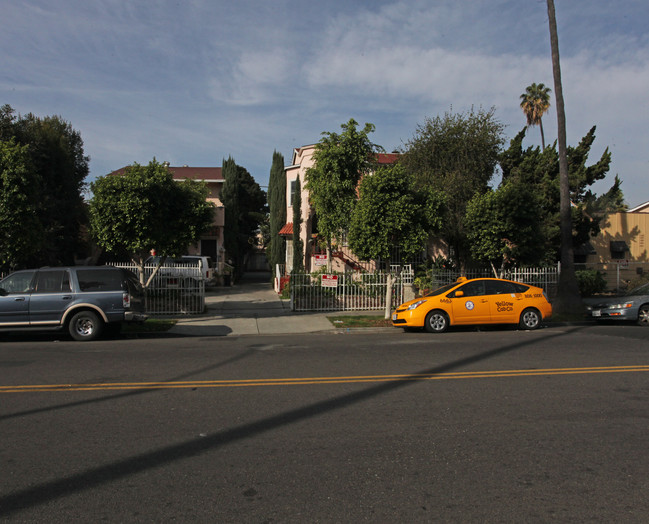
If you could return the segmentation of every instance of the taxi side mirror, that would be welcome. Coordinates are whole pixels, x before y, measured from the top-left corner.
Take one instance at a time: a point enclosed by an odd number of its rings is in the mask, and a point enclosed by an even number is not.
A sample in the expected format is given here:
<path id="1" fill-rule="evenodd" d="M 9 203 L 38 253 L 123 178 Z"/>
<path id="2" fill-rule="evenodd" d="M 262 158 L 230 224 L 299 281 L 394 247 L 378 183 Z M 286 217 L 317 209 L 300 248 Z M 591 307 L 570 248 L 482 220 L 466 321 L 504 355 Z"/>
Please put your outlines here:
<path id="1" fill-rule="evenodd" d="M 462 297 L 464 296 L 464 292 L 460 290 L 459 290 L 455 292 L 455 297 L 458 298 Z"/>

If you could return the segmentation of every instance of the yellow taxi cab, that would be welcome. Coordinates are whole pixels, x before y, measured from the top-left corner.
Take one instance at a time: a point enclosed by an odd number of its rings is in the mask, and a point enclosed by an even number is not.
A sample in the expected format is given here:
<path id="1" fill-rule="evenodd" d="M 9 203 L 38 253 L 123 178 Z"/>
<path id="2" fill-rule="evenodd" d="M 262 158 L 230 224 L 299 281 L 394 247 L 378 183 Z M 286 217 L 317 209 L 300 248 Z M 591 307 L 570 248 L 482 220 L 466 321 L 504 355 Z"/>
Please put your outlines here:
<path id="1" fill-rule="evenodd" d="M 427 332 L 440 333 L 446 331 L 449 326 L 457 325 L 506 324 L 518 324 L 521 329 L 530 330 L 538 328 L 543 321 L 551 317 L 552 308 L 543 289 L 526 284 L 502 279 L 490 278 L 468 279 L 460 276 L 457 281 L 437 289 L 423 297 L 412 300 L 397 307 L 392 316 L 393 327 L 412 328 L 424 328 Z"/>

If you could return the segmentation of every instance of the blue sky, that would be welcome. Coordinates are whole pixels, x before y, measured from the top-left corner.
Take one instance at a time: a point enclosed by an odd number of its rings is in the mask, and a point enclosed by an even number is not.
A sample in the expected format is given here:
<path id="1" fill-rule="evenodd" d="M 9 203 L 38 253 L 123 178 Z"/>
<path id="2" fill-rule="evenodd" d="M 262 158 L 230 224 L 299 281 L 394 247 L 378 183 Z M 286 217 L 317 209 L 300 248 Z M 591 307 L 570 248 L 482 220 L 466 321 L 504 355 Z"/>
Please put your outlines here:
<path id="1" fill-rule="evenodd" d="M 542 0 L 326 0 L 319 2 L 291 0 L 140 0 L 0 0 L 4 28 L 0 34 L 0 104 L 10 104 L 19 114 L 60 115 L 81 133 L 90 162 L 90 180 L 133 162 L 146 163 L 154 157 L 173 165 L 220 166 L 229 155 L 250 171 L 261 186 L 267 185 L 273 150 L 282 152 L 288 165 L 294 147 L 318 142 L 322 131 L 340 131 L 340 124 L 351 119 L 376 124 L 372 140 L 389 151 L 402 147 L 426 117 L 495 106 L 497 118 L 505 124 L 508 140 L 526 125 L 519 105 L 519 96 L 532 81 L 553 87 L 546 2 Z M 649 112 L 647 98 L 649 91 L 649 3 L 645 0 L 556 0 L 569 143 L 573 145 L 595 124 L 598 132 L 590 160 L 595 163 L 607 145 L 614 156 L 610 176 L 595 186 L 597 192 L 606 191 L 618 173 L 627 202 L 632 207 L 649 200 Z M 544 121 L 547 142 L 556 139 L 555 100 Z M 539 129 L 529 129 L 525 145 L 540 145 Z"/>

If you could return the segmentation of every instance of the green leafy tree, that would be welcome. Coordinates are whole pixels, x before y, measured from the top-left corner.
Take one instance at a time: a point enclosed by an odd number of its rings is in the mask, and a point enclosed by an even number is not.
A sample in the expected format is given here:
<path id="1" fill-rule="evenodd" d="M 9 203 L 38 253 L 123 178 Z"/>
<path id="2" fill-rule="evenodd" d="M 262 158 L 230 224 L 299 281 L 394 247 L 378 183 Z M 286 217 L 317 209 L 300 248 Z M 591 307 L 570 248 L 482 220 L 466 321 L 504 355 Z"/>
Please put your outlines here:
<path id="1" fill-rule="evenodd" d="M 520 106 L 526 116 L 528 127 L 538 125 L 541 133 L 542 149 L 545 149 L 545 143 L 543 126 L 542 121 L 542 117 L 548 110 L 550 106 L 550 95 L 551 89 L 547 87 L 542 83 L 538 84 L 534 83 L 527 87 L 525 93 L 520 95 L 521 102 Z"/>
<path id="2" fill-rule="evenodd" d="M 464 269 L 470 253 L 464 222 L 467 204 L 475 195 L 486 191 L 493 176 L 503 141 L 503 125 L 495 117 L 495 108 L 488 111 L 481 110 L 455 114 L 447 113 L 442 117 L 427 119 L 423 125 L 418 126 L 414 136 L 406 143 L 402 161 L 407 173 L 414 176 L 416 187 L 423 188 L 429 187 L 446 194 L 446 211 L 440 236 L 449 246 L 460 268 Z"/>
<path id="3" fill-rule="evenodd" d="M 296 181 L 295 191 L 292 204 L 293 214 L 293 234 L 292 238 L 293 242 L 293 264 L 292 273 L 303 273 L 305 269 L 304 266 L 304 245 L 300 235 L 302 222 L 302 208 L 301 185 L 299 178 Z"/>
<path id="4" fill-rule="evenodd" d="M 471 255 L 478 261 L 490 263 L 496 274 L 511 266 L 537 265 L 541 262 L 543 250 L 538 247 L 543 245 L 543 237 L 540 225 L 541 207 L 534 188 L 520 181 L 505 181 L 496 191 L 489 189 L 486 193 L 476 195 L 468 204 L 466 220 L 467 236 L 471 246 Z"/>
<path id="5" fill-rule="evenodd" d="M 541 207 L 540 223 L 545 242 L 540 248 L 544 253 L 544 261 L 549 264 L 559 260 L 561 245 L 560 212 L 560 184 L 559 157 L 555 146 L 549 146 L 542 150 L 537 147 L 530 147 L 524 150 L 521 144 L 527 131 L 523 129 L 510 143 L 510 147 L 501 154 L 500 161 L 503 181 L 517 180 L 533 188 Z M 596 196 L 590 188 L 596 181 L 604 179 L 610 169 L 611 155 L 607 148 L 597 162 L 587 166 L 590 151 L 595 138 L 596 127 L 592 127 L 576 147 L 567 147 L 569 189 L 569 199 L 571 203 L 571 236 L 573 245 L 582 245 L 599 232 L 599 224 L 607 213 L 619 210 L 623 205 L 623 197 L 618 177 L 608 192 L 600 197 Z"/>
<path id="6" fill-rule="evenodd" d="M 284 167 L 284 156 L 275 150 L 273 157 L 269 180 L 268 200 L 269 208 L 270 238 L 269 244 L 267 249 L 269 264 L 274 269 L 277 264 L 282 264 L 285 259 L 285 241 L 283 237 L 279 235 L 279 232 L 286 223 L 286 173 Z"/>
<path id="7" fill-rule="evenodd" d="M 99 178 L 91 184 L 93 196 L 89 204 L 90 223 L 92 232 L 97 244 L 110 252 L 126 251 L 140 270 L 141 279 L 144 286 L 144 262 L 153 249 L 160 257 L 177 256 L 185 252 L 189 245 L 196 242 L 212 224 L 215 206 L 206 200 L 208 193 L 206 184 L 190 180 L 176 182 L 167 167 L 154 159 L 145 167 L 136 163 L 128 167 L 123 175 L 113 175 Z"/>
<path id="8" fill-rule="evenodd" d="M 23 146 L 16 144 L 13 138 L 8 141 L 0 140 L 0 270 L 4 272 L 26 266 L 29 262 L 40 249 L 43 236 L 43 226 L 38 217 L 38 208 L 37 203 L 40 197 L 38 190 L 39 184 L 34 184 L 34 177 L 28 150 L 30 146 Z"/>
<path id="9" fill-rule="evenodd" d="M 324 132 L 321 139 L 316 146 L 314 154 L 315 165 L 306 171 L 306 187 L 309 191 L 310 203 L 316 214 L 319 232 L 327 242 L 328 260 L 331 261 L 330 250 L 332 240 L 340 237 L 341 233 L 347 230 L 349 219 L 357 199 L 357 187 L 361 177 L 373 171 L 375 167 L 375 153 L 383 149 L 369 141 L 369 134 L 375 130 L 374 124 L 366 123 L 362 130 L 357 129 L 358 124 L 353 118 L 341 125 L 342 133 Z"/>
<path id="10" fill-rule="evenodd" d="M 35 199 L 31 202 L 35 209 L 35 215 L 41 225 L 43 232 L 42 237 L 35 242 L 40 247 L 25 264 L 30 265 L 61 265 L 74 264 L 75 254 L 79 254 L 84 248 L 80 235 L 81 230 L 87 223 L 87 216 L 83 196 L 85 188 L 85 179 L 89 172 L 89 158 L 84 154 L 82 137 L 69 123 L 57 116 L 40 118 L 30 114 L 23 116 L 16 116 L 11 106 L 5 105 L 0 110 L 0 140 L 15 140 L 16 144 L 29 146 L 28 152 L 31 181 L 30 195 L 35 195 Z"/>
<path id="11" fill-rule="evenodd" d="M 233 158 L 229 156 L 228 160 L 224 159 L 222 165 L 222 175 L 224 178 L 224 183 L 221 192 L 220 199 L 224 206 L 225 213 L 224 236 L 224 246 L 229 260 L 235 267 L 235 273 L 240 274 L 240 265 L 243 260 L 243 256 L 240 252 L 241 239 L 240 224 L 239 218 L 241 214 L 240 210 L 239 195 L 239 170 Z"/>
<path id="12" fill-rule="evenodd" d="M 400 163 L 378 168 L 376 172 L 362 179 L 359 189 L 359 199 L 351 215 L 348 237 L 349 244 L 354 253 L 364 260 L 390 259 L 393 247 L 400 247 L 405 257 L 414 257 L 425 248 L 430 235 L 440 229 L 443 204 L 443 196 L 436 192 L 422 192 L 415 189 L 412 178 L 408 177 Z"/>

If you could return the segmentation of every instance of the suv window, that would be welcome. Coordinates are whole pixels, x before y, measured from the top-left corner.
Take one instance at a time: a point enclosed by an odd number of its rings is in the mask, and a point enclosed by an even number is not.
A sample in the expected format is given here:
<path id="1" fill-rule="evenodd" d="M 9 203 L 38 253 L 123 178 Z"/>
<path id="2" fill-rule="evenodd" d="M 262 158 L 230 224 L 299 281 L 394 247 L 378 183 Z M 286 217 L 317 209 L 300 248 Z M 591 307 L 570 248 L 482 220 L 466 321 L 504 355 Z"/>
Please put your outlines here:
<path id="1" fill-rule="evenodd" d="M 36 271 L 23 271 L 21 272 L 15 273 L 6 278 L 1 282 L 0 287 L 8 294 L 21 294 L 30 292 L 30 288 L 35 272 Z"/>
<path id="2" fill-rule="evenodd" d="M 77 270 L 77 276 L 79 283 L 80 291 L 119 291 L 123 290 L 123 276 L 121 271 L 106 269 L 93 269 L 91 270 Z"/>
<path id="3" fill-rule="evenodd" d="M 70 282 L 70 276 L 68 270 L 41 270 L 37 273 L 36 284 L 34 290 L 35 293 L 63 293 L 71 291 Z"/>

